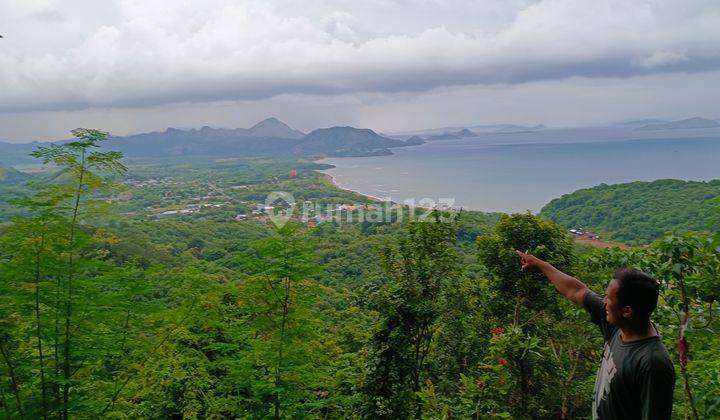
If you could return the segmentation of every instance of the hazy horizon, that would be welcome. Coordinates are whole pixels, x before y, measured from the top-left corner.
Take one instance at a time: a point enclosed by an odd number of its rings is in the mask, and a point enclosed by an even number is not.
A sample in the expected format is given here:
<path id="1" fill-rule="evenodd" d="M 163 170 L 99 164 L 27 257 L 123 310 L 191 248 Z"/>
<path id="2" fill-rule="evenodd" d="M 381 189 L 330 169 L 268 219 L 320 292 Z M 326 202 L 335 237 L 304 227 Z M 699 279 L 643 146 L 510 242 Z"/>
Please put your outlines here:
<path id="1" fill-rule="evenodd" d="M 549 126 L 542 124 L 513 124 L 507 123 L 471 124 L 459 126 L 450 126 L 428 127 L 411 130 L 397 131 L 384 131 L 369 127 L 359 126 L 355 128 L 369 128 L 381 135 L 399 137 L 415 135 L 427 136 L 438 133 L 443 133 L 466 128 L 486 127 L 491 128 L 495 126 L 500 127 L 513 125 L 531 128 L 536 125 L 545 125 L 541 130 L 549 131 L 585 129 L 621 128 L 623 125 L 646 119 L 634 120 L 629 120 L 608 122 L 604 124 L 588 125 L 579 125 Z M 170 126 L 150 131 L 143 131 L 120 134 L 116 132 L 109 133 L 115 136 L 129 136 L 151 132 L 163 132 L 169 129 L 188 130 L 196 130 L 207 126 L 214 129 L 223 129 L 227 130 L 240 129 L 247 129 L 266 120 L 272 119 L 276 119 L 283 123 L 286 123 L 281 119 L 273 116 L 269 116 L 245 127 L 216 126 L 204 124 L 200 126 Z M 23 140 L 17 141 L 8 141 L 0 138 L 0 142 L 15 144 L 21 144 L 37 142 L 67 140 L 72 137 L 69 132 L 68 134 L 60 138 Z M 349 124 L 339 124 L 334 126 L 318 127 L 302 130 L 306 134 L 317 129 L 322 129 L 340 126 L 346 126 Z M 673 119 L 663 118 L 647 118 L 647 120 L 667 121 L 668 122 L 682 120 L 687 118 L 677 118 Z M 710 119 L 720 122 L 720 118 L 710 118 L 702 116 L 686 117 L 691 118 L 697 117 Z M 699 129 L 689 129 L 690 132 L 697 131 L 699 135 L 703 135 Z M 492 134 L 493 130 L 485 132 L 479 132 L 485 134 Z M 703 130 L 718 130 L 713 128 Z M 289 125 L 293 129 L 299 128 Z"/>

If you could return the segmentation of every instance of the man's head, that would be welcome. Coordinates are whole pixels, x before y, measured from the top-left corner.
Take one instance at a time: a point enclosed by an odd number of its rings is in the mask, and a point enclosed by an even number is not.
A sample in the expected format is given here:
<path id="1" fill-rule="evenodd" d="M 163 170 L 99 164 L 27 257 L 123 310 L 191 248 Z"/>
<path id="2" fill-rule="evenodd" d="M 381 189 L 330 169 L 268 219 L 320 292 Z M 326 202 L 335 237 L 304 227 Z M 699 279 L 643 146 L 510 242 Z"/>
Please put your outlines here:
<path id="1" fill-rule="evenodd" d="M 613 279 L 607 287 L 605 300 L 607 312 L 607 321 L 616 325 L 639 326 L 644 328 L 657 304 L 659 292 L 659 283 L 651 276 L 639 270 L 625 268 L 615 271 Z"/>

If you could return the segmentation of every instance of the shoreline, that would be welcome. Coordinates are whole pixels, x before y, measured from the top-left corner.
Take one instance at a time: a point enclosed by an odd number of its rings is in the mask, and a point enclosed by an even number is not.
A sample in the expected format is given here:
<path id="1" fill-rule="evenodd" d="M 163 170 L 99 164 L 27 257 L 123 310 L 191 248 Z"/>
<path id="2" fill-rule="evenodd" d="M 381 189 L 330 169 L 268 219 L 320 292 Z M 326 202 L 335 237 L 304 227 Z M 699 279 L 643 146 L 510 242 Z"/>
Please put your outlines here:
<path id="1" fill-rule="evenodd" d="M 366 198 L 370 199 L 371 201 L 384 203 L 389 202 L 395 204 L 393 201 L 376 196 L 365 194 L 355 190 L 341 186 L 333 176 L 324 172 L 318 171 L 319 173 L 335 187 L 341 190 L 353 193 Z"/>
<path id="2" fill-rule="evenodd" d="M 336 180 L 333 176 L 318 170 L 316 171 L 319 173 L 335 187 L 341 190 L 353 193 L 358 195 L 369 199 L 374 202 L 381 203 L 389 203 L 393 205 L 398 205 L 402 207 L 419 209 L 426 210 L 435 210 L 435 208 L 432 208 L 420 206 L 411 206 L 404 204 L 397 203 L 394 201 L 371 195 L 362 193 L 358 191 L 343 187 Z M 468 211 L 479 212 L 476 210 L 465 209 L 459 208 L 461 209 L 452 208 L 451 211 Z M 486 213 L 485 211 L 480 213 Z M 447 209 L 442 211 L 447 211 Z"/>

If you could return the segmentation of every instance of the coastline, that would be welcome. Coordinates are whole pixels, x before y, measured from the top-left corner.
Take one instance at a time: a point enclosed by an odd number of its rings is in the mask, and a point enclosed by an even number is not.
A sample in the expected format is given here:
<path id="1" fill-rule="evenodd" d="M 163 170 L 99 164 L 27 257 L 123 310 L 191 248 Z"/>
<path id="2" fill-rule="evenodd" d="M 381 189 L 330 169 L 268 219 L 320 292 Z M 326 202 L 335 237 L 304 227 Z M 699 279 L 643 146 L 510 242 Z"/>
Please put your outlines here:
<path id="1" fill-rule="evenodd" d="M 376 196 L 371 195 L 362 193 L 358 191 L 341 186 L 333 176 L 321 171 L 317 171 L 328 181 L 335 187 L 341 190 L 353 193 L 366 198 L 372 201 L 377 202 L 381 202 L 383 203 L 388 202 L 393 203 L 392 201 Z"/>
<path id="2" fill-rule="evenodd" d="M 397 203 L 391 200 L 384 199 L 380 197 L 362 193 L 358 191 L 343 187 L 339 184 L 333 176 L 318 170 L 317 172 L 319 173 L 328 181 L 335 187 L 341 190 L 353 193 L 366 198 L 374 202 L 381 203 L 399 204 L 403 207 L 409 207 L 408 205 L 402 204 Z M 413 206 L 413 208 L 425 210 L 436 210 L 433 208 L 425 207 L 421 206 Z M 462 209 L 452 209 L 456 211 L 464 209 Z M 469 211 L 475 211 L 474 209 Z"/>

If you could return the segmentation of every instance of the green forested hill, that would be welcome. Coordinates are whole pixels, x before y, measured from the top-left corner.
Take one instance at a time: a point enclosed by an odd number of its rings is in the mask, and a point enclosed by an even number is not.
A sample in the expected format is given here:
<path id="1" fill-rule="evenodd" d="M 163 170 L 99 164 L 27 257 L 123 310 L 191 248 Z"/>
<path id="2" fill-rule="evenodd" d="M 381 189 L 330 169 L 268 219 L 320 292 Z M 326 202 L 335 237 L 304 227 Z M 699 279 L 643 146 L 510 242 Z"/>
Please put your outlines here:
<path id="1" fill-rule="evenodd" d="M 0 166 L 0 185 L 15 184 L 27 180 L 30 176 L 22 172 L 16 170 L 12 168 Z"/>
<path id="2" fill-rule="evenodd" d="M 0 165 L 0 224 L 5 221 L 23 212 L 19 209 L 9 204 L 12 200 L 20 197 L 27 188 L 23 185 L 31 176 L 27 174 L 8 167 Z"/>
<path id="3" fill-rule="evenodd" d="M 583 189 L 565 195 L 548 203 L 541 211 L 542 215 L 568 228 L 582 228 L 598 232 L 612 239 L 637 244 L 647 243 L 662 236 L 665 232 L 710 231 L 718 215 L 720 191 L 720 180 L 705 182 L 666 179 L 649 182 L 636 182 L 611 185 L 601 184 L 593 188 Z"/>

